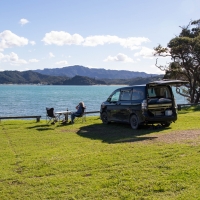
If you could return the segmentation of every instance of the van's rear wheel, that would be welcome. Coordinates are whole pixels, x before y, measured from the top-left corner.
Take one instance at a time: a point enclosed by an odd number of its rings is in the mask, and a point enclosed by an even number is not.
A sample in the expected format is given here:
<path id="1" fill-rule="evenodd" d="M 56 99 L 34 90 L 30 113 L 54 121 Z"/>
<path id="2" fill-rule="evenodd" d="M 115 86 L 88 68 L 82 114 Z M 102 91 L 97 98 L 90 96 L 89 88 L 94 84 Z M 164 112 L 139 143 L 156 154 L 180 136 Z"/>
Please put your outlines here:
<path id="1" fill-rule="evenodd" d="M 134 130 L 138 129 L 139 125 L 137 116 L 136 115 L 132 115 L 130 118 L 130 124 L 133 130 L 134 128 Z"/>
<path id="2" fill-rule="evenodd" d="M 104 111 L 101 115 L 101 119 L 104 124 L 108 124 L 109 123 L 107 115 L 106 111 L 105 113 Z"/>

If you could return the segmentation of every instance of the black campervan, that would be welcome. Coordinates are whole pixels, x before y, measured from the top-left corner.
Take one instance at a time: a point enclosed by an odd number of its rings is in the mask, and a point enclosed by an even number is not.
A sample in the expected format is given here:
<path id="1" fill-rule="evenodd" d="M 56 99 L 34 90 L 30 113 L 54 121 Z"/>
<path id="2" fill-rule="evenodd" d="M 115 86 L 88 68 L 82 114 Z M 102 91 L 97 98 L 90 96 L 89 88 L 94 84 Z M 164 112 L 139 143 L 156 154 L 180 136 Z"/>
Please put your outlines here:
<path id="1" fill-rule="evenodd" d="M 151 124 L 158 123 L 163 126 L 167 127 L 173 122 L 177 121 L 177 107 L 171 86 L 180 86 L 189 82 L 178 80 L 163 80 L 159 81 L 151 82 L 147 84 L 143 85 L 137 85 L 124 87 L 116 89 L 108 98 L 106 101 L 101 104 L 100 113 L 101 118 L 102 122 L 106 124 L 113 121 L 118 122 L 122 122 L 129 123 L 133 129 L 137 129 L 139 125 L 144 124 Z"/>

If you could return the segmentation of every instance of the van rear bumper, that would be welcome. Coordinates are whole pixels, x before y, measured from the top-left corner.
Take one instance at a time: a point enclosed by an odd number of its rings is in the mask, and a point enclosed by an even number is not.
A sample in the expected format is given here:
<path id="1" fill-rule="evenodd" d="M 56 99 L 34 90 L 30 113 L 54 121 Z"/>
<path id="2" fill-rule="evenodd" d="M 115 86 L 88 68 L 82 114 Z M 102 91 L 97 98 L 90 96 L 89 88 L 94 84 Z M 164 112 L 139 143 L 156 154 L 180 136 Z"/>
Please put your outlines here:
<path id="1" fill-rule="evenodd" d="M 163 122 L 170 122 L 178 120 L 177 119 L 177 115 L 167 116 L 152 116 L 154 117 L 146 115 L 145 116 L 145 121 L 148 122 L 158 123 Z"/>

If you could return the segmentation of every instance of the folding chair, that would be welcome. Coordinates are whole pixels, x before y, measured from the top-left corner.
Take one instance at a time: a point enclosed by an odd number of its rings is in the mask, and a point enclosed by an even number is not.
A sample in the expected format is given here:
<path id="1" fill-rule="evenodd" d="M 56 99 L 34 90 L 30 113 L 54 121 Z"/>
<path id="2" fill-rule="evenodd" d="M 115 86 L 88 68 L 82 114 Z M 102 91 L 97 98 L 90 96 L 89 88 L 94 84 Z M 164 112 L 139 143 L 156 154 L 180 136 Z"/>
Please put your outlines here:
<path id="1" fill-rule="evenodd" d="M 55 114 L 54 112 L 54 108 L 46 108 L 46 121 L 48 125 L 53 119 L 53 123 L 54 122 L 58 120 L 58 118 Z M 47 121 L 48 119 L 48 123 Z"/>
<path id="2" fill-rule="evenodd" d="M 80 121 L 82 122 L 82 123 L 86 121 L 86 107 L 84 107 L 83 110 L 82 114 L 78 116 L 76 116 L 75 120 L 74 118 L 74 123 L 76 123 Z"/>

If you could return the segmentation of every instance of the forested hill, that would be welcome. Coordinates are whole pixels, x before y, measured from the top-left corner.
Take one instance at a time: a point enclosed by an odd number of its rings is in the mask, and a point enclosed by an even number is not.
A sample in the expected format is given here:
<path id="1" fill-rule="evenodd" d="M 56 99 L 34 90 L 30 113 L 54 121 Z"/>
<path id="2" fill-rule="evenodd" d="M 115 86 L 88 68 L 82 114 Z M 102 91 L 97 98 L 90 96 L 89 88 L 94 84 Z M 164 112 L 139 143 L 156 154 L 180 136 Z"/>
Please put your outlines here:
<path id="1" fill-rule="evenodd" d="M 0 72 L 0 84 L 34 84 L 55 85 L 113 85 L 111 84 L 120 85 L 125 85 L 144 84 L 153 81 L 157 80 L 162 79 L 163 76 L 157 76 L 144 78 L 140 77 L 129 79 L 100 79 L 92 78 L 85 76 L 78 76 L 78 75 L 71 78 L 63 76 L 54 76 L 44 75 L 36 72 L 30 71 L 18 72 L 20 71 L 3 71 L 5 72 Z"/>
<path id="2" fill-rule="evenodd" d="M 88 68 L 83 66 L 75 65 L 76 66 L 71 66 L 67 67 L 50 69 L 46 68 L 42 70 L 33 70 L 36 72 L 47 75 L 56 76 L 62 76 L 73 77 L 77 75 L 81 76 L 85 76 L 98 79 L 129 79 L 139 77 L 143 77 L 143 78 L 155 76 L 159 75 L 157 74 L 148 74 L 144 72 L 137 72 L 122 70 L 110 70 L 102 69 Z"/>
<path id="3" fill-rule="evenodd" d="M 18 72 L 20 71 L 3 71 L 5 72 L 0 72 L 0 84 L 36 84 L 55 85 L 91 85 L 102 84 L 106 84 L 106 81 L 96 80 L 95 79 L 81 76 L 76 76 L 72 78 L 65 77 L 61 76 L 54 76 L 44 75 L 36 72 L 30 71 Z"/>
<path id="4" fill-rule="evenodd" d="M 26 71 L 22 72 L 16 71 L 2 71 L 4 72 L 0 72 L 0 84 L 39 84 L 37 83 L 44 84 L 59 84 L 66 80 L 68 78 L 66 77 L 61 77 L 57 76 L 57 77 L 45 75 L 36 72 L 30 71 Z"/>

